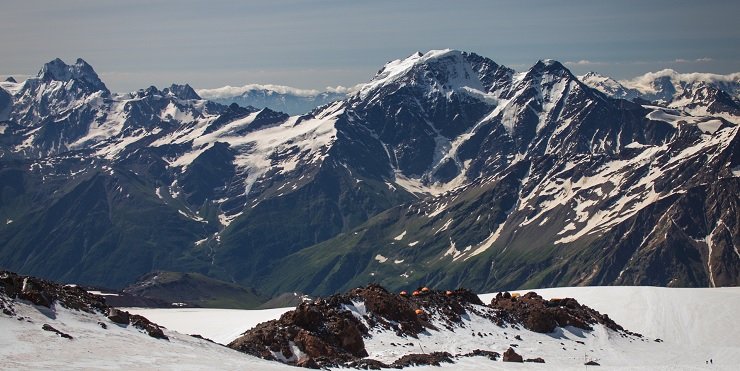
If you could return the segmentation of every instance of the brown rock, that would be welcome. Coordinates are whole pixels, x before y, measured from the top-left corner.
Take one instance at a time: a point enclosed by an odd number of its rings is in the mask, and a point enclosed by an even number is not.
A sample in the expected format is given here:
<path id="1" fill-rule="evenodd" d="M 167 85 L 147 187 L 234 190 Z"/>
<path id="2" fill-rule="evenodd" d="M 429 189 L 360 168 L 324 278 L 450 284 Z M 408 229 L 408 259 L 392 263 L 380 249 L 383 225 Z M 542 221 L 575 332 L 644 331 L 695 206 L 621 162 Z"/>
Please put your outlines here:
<path id="1" fill-rule="evenodd" d="M 311 357 L 331 356 L 335 355 L 336 352 L 332 350 L 330 346 L 319 337 L 306 330 L 301 329 L 294 339 L 297 346 L 305 353 Z M 289 356 L 285 358 L 290 358 Z"/>
<path id="2" fill-rule="evenodd" d="M 504 322 L 519 323 L 529 330 L 542 333 L 550 333 L 557 327 L 573 326 L 585 330 L 592 330 L 592 324 L 600 323 L 613 330 L 633 334 L 626 331 L 607 316 L 579 303 L 574 299 L 570 298 L 545 300 L 534 292 L 529 292 L 517 300 L 506 293 L 497 296 L 492 301 L 490 306 L 501 311 Z"/>
<path id="3" fill-rule="evenodd" d="M 518 354 L 510 347 L 503 354 L 503 361 L 506 362 L 519 362 L 519 363 L 523 362 L 523 360 L 522 356 Z"/>
<path id="4" fill-rule="evenodd" d="M 130 322 L 133 326 L 143 330 L 150 336 L 158 339 L 169 340 L 169 338 L 165 335 L 160 326 L 153 323 L 144 317 L 139 315 L 133 314 L 135 315 L 130 315 Z"/>
<path id="5" fill-rule="evenodd" d="M 309 357 L 306 358 L 301 360 L 296 363 L 296 366 L 301 367 L 313 369 L 320 369 L 320 367 L 316 362 L 316 361 Z"/>
<path id="6" fill-rule="evenodd" d="M 130 322 L 130 314 L 126 311 L 122 311 L 116 308 L 110 307 L 108 311 L 107 317 L 112 321 L 119 324 L 128 325 Z"/>
<path id="7" fill-rule="evenodd" d="M 488 358 L 493 361 L 497 361 L 497 360 L 501 355 L 500 353 L 496 352 L 477 349 L 469 353 L 462 355 L 466 357 L 480 356 L 484 356 Z"/>
<path id="8" fill-rule="evenodd" d="M 71 335 L 64 333 L 56 329 L 50 325 L 48 324 L 44 324 L 42 327 L 42 329 L 46 331 L 53 332 L 59 335 L 63 338 L 66 338 L 72 340 L 73 338 Z"/>
<path id="9" fill-rule="evenodd" d="M 395 361 L 391 366 L 398 368 L 427 365 L 439 366 L 443 363 L 452 363 L 452 355 L 447 352 L 434 352 L 427 354 L 409 354 L 402 357 Z"/>
<path id="10" fill-rule="evenodd" d="M 341 321 L 342 325 L 338 333 L 340 346 L 348 351 L 352 354 L 359 357 L 365 357 L 368 355 L 365 348 L 362 332 L 354 324 L 346 320 Z"/>

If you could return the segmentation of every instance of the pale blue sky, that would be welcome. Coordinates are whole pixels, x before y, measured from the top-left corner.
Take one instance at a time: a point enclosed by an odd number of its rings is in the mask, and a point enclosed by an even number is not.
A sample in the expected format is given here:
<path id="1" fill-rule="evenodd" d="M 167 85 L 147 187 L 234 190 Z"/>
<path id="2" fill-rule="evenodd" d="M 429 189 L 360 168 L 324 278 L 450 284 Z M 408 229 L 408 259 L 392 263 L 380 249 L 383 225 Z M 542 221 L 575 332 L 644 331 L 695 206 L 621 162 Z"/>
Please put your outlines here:
<path id="1" fill-rule="evenodd" d="M 197 88 L 254 83 L 271 83 L 318 89 L 328 86 L 349 85 L 369 80 L 386 61 L 404 57 L 415 51 L 448 48 L 472 51 L 519 70 L 528 68 L 539 59 L 552 58 L 566 63 L 576 74 L 593 70 L 622 79 L 666 67 L 683 72 L 740 72 L 740 1 L 634 1 L 630 0 L 516 1 L 385 1 L 294 0 L 246 1 L 136 0 L 132 1 L 34 0 L 3 0 L 0 13 L 0 76 L 35 74 L 43 63 L 58 57 L 70 63 L 80 56 L 92 64 L 112 91 L 130 91 L 153 84 L 161 87 L 174 82 L 187 82 Z"/>

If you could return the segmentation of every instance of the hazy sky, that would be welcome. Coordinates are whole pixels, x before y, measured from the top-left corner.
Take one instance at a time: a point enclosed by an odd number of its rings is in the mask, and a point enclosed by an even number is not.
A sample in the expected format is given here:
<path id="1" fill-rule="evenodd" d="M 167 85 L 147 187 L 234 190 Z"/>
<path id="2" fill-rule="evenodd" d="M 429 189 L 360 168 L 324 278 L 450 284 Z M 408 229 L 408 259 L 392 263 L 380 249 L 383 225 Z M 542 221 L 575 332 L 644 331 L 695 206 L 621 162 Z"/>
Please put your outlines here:
<path id="1" fill-rule="evenodd" d="M 153 84 L 162 87 L 173 82 L 187 82 L 197 88 L 254 83 L 270 83 L 317 89 L 368 81 L 386 61 L 402 58 L 416 51 L 449 48 L 472 51 L 518 70 L 527 69 L 539 59 L 552 58 L 566 63 L 576 74 L 594 70 L 620 79 L 669 67 L 682 72 L 740 72 L 740 1 L 646 1 L 553 0 L 531 1 L 407 1 L 271 0 L 267 1 L 53 0 L 2 0 L 0 15 L 0 76 L 35 74 L 44 62 L 59 57 L 71 64 L 79 56 L 91 64 L 112 91 L 133 91 Z"/>

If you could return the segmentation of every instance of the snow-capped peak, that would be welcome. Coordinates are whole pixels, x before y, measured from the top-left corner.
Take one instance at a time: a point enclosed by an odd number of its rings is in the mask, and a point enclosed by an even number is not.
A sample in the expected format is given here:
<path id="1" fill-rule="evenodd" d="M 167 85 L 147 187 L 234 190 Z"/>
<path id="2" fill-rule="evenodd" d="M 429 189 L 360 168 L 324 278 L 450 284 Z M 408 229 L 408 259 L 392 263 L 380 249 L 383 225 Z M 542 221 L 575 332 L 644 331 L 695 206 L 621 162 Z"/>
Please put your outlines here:
<path id="1" fill-rule="evenodd" d="M 640 92 L 635 89 L 630 89 L 621 84 L 620 82 L 612 78 L 593 71 L 591 71 L 583 75 L 578 77 L 584 84 L 601 92 L 611 97 L 630 100 L 640 96 Z"/>
<path id="2" fill-rule="evenodd" d="M 451 49 L 432 50 L 425 53 L 417 52 L 404 59 L 399 59 L 388 62 L 375 76 L 369 83 L 363 85 L 356 94 L 363 99 L 381 87 L 397 83 L 416 85 L 427 85 L 431 88 L 439 90 L 471 89 L 485 92 L 487 89 L 481 81 L 482 74 L 497 69 L 498 65 L 492 61 L 474 54 Z M 481 64 L 475 68 L 473 64 Z M 486 69 L 484 65 L 491 67 Z"/>
<path id="3" fill-rule="evenodd" d="M 69 65 L 57 58 L 45 64 L 36 76 L 43 81 L 67 81 L 74 80 L 82 82 L 96 90 L 108 92 L 107 88 L 92 67 L 87 62 L 79 57 L 74 64 Z"/>

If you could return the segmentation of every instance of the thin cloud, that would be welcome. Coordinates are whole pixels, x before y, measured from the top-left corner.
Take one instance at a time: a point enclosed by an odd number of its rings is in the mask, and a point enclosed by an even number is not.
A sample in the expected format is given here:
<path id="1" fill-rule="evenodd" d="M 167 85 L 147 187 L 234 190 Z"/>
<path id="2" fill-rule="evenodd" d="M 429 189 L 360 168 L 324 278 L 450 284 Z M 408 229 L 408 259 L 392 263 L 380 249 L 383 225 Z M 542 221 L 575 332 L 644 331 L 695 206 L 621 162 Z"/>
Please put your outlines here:
<path id="1" fill-rule="evenodd" d="M 691 59 L 678 58 L 673 61 L 673 63 L 698 63 L 709 62 L 713 61 L 713 59 L 708 57 L 701 57 L 703 58 Z"/>
<path id="2" fill-rule="evenodd" d="M 332 93 L 336 93 L 349 94 L 357 91 L 361 89 L 365 84 L 361 83 L 350 87 L 340 86 L 331 87 L 331 86 L 325 88 L 326 91 Z"/>
<path id="3" fill-rule="evenodd" d="M 587 59 L 581 59 L 583 60 L 575 61 L 567 61 L 563 64 L 570 66 L 599 66 L 606 65 L 609 63 L 604 62 L 585 60 Z"/>

